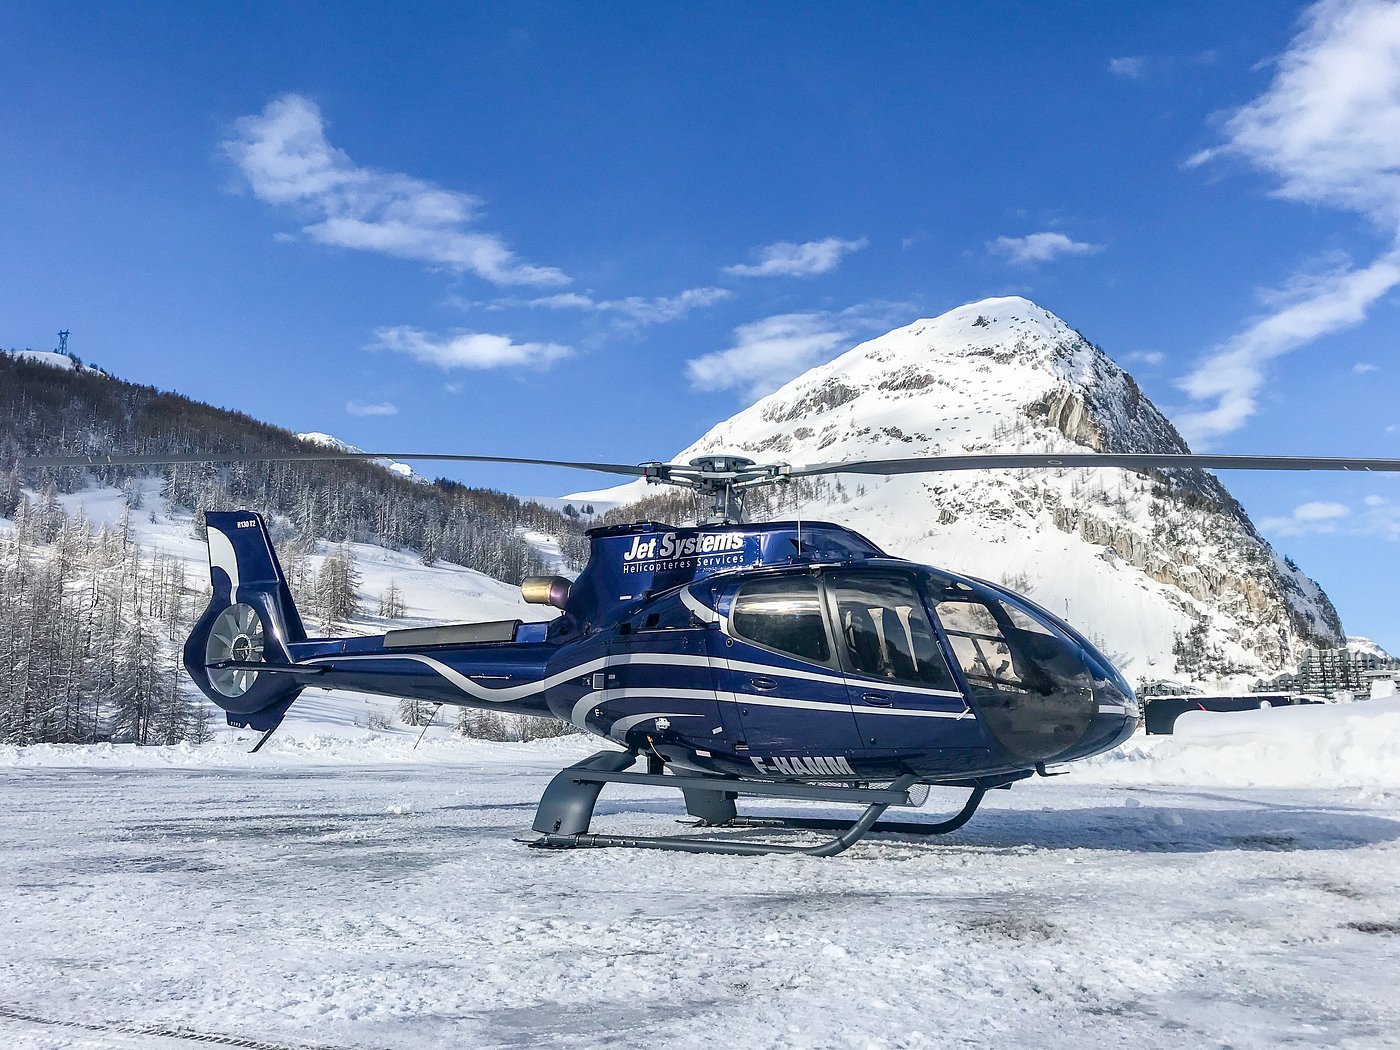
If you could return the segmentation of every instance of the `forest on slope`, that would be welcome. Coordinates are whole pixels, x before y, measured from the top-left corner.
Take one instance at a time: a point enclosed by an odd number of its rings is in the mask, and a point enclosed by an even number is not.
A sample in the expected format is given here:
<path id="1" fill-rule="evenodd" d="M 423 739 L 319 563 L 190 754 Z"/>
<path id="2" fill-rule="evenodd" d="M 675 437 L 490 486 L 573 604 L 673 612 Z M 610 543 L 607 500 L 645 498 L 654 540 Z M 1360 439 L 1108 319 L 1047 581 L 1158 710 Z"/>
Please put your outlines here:
<path id="1" fill-rule="evenodd" d="M 207 602 L 208 580 L 186 572 L 183 561 L 143 547 L 133 527 L 136 516 L 189 517 L 190 528 L 199 533 L 204 510 L 255 509 L 267 517 L 299 604 L 314 628 L 335 634 L 356 614 L 356 571 L 347 544 L 360 543 L 413 552 L 422 563 L 455 562 L 510 584 L 549 568 L 522 535 L 527 531 L 555 536 L 567 561 L 581 565 L 587 542 L 574 518 L 512 496 L 446 481 L 411 481 L 370 462 L 291 464 L 182 465 L 173 467 L 18 469 L 21 454 L 67 454 L 316 451 L 289 432 L 248 417 L 85 369 L 61 369 L 0 353 L 0 518 L 8 521 L 0 530 L 0 742 L 24 744 L 118 739 L 150 744 L 202 739 L 208 731 L 208 706 L 194 700 L 178 663 L 182 639 Z M 82 514 L 64 510 L 59 494 L 120 488 L 126 511 L 115 525 L 96 526 Z M 392 619 L 393 595 L 380 596 L 380 615 Z M 310 555 L 331 545 L 312 572 Z"/>
<path id="2" fill-rule="evenodd" d="M 124 486 L 139 477 L 160 476 L 167 503 L 194 511 L 246 509 L 262 512 L 272 524 L 275 537 L 364 542 L 422 552 L 426 561 L 449 560 L 512 584 L 545 568 L 521 533 L 526 529 L 559 536 L 565 557 L 581 565 L 587 543 L 573 518 L 517 497 L 441 479 L 427 484 L 406 479 L 369 462 L 198 464 L 161 467 L 18 469 L 13 464 L 22 455 L 178 454 L 325 451 L 288 431 L 238 413 L 85 369 L 63 370 L 0 352 L 0 516 L 13 516 L 23 487 L 40 493 L 51 484 L 60 494 L 98 485 Z"/>

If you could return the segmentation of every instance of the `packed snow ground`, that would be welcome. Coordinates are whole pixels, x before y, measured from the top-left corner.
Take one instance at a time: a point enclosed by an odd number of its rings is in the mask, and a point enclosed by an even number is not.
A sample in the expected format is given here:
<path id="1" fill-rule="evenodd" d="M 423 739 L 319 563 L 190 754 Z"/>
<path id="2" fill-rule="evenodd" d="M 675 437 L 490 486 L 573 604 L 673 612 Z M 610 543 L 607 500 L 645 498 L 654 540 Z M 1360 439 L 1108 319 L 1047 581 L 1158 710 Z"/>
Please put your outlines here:
<path id="1" fill-rule="evenodd" d="M 1385 761 L 1400 740 L 1400 711 L 1387 703 L 1326 711 L 1326 725 L 1302 728 L 1272 712 L 1249 713 L 1244 729 L 1132 741 L 1124 751 L 1060 777 L 994 793 L 970 826 L 940 842 L 872 838 L 839 858 L 732 858 L 615 850 L 542 853 L 517 843 L 551 774 L 595 746 L 581 737 L 518 746 L 432 736 L 415 752 L 411 731 L 378 734 L 335 723 L 330 699 L 310 703 L 260 755 L 245 754 L 251 735 L 223 732 L 204 749 L 40 748 L 0 751 L 0 923 L 0 1044 L 9 1047 L 191 1046 L 226 1037 L 276 1047 L 489 1047 L 1398 1046 L 1400 1039 L 1400 766 Z M 598 809 L 597 830 L 668 834 L 682 813 L 679 799 L 655 789 L 608 789 Z M 1306 735 L 1323 759 L 1274 772 L 1274 788 L 1239 787 L 1280 759 L 1263 745 Z"/>

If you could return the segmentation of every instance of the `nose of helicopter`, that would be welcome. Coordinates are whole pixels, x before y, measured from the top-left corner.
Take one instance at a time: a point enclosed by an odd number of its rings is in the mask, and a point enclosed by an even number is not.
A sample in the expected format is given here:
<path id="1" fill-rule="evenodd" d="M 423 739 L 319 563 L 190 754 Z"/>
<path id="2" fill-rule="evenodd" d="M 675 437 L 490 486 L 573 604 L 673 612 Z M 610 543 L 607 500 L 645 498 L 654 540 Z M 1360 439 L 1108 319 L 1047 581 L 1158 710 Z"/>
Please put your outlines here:
<path id="1" fill-rule="evenodd" d="M 992 615 L 982 618 L 981 627 L 958 629 L 945 614 L 945 633 L 981 644 L 982 667 L 965 668 L 968 684 L 986 730 L 1012 759 L 1027 765 L 1066 762 L 1110 749 L 1128 738 L 1137 726 L 1138 705 L 1129 685 L 1101 652 L 1070 626 L 1027 600 L 994 585 L 987 585 L 998 597 L 998 606 L 985 605 Z"/>
<path id="2" fill-rule="evenodd" d="M 1126 694 L 1116 683 L 1087 669 L 1075 675 L 1049 675 L 1022 693 L 976 691 L 979 711 L 988 731 L 1012 757 L 1027 764 L 1068 762 L 1107 750 L 1121 744 L 1136 730 L 1139 706 L 1129 690 Z"/>

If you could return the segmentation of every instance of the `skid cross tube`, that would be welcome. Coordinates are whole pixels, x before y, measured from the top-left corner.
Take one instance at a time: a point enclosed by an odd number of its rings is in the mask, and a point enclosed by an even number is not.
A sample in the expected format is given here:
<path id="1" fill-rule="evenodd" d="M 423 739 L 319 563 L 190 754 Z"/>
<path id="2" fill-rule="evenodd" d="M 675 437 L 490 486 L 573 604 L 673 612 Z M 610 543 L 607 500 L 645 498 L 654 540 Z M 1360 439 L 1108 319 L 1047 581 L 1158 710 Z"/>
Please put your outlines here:
<path id="1" fill-rule="evenodd" d="M 912 831 L 923 834 L 942 834 L 962 826 L 972 816 L 986 789 L 976 788 L 964 809 L 952 819 L 934 825 L 879 821 L 890 805 L 915 805 L 909 791 L 919 782 L 913 774 L 901 777 L 882 789 L 788 782 L 730 780 L 717 777 L 624 772 L 638 760 L 635 753 L 606 751 L 598 753 L 558 773 L 543 794 L 532 828 L 542 835 L 528 844 L 534 847 L 559 849 L 620 847 L 731 855 L 794 854 L 833 856 L 843 852 L 871 831 Z M 814 846 L 807 846 L 689 836 L 643 836 L 592 834 L 588 829 L 601 787 L 608 782 L 674 788 L 684 792 L 688 812 L 709 828 L 768 827 L 840 831 L 834 838 Z M 737 816 L 733 801 L 740 795 L 865 804 L 866 810 L 853 821 L 794 818 L 751 822 Z"/>
<path id="2" fill-rule="evenodd" d="M 867 829 L 870 834 L 926 835 L 931 836 L 949 834 L 963 827 L 977 811 L 988 789 L 980 787 L 974 789 L 961 810 L 950 818 L 937 822 L 907 821 L 877 821 Z M 778 827 L 811 830 L 834 830 L 845 826 L 842 822 L 821 818 L 786 817 L 772 819 L 771 824 Z"/>

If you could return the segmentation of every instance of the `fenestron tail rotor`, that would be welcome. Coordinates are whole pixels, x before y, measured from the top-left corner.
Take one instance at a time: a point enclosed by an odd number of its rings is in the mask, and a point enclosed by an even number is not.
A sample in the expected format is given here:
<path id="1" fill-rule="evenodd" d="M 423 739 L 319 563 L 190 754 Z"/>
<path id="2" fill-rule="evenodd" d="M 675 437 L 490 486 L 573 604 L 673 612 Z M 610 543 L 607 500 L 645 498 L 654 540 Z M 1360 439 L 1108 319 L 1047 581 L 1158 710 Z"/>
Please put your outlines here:
<path id="1" fill-rule="evenodd" d="M 243 667 L 221 668 L 216 665 L 230 662 L 241 664 L 264 662 L 264 628 L 256 610 L 250 605 L 240 603 L 229 606 L 221 612 L 212 626 L 206 647 L 206 661 L 210 682 L 217 691 L 226 697 L 238 697 L 246 693 L 257 680 L 259 673 Z"/>
<path id="2" fill-rule="evenodd" d="M 691 489 L 711 501 L 707 523 L 744 521 L 744 495 L 748 489 L 787 481 L 792 478 L 844 473 L 878 475 L 950 472 L 989 469 L 1113 468 L 1138 471 L 1188 469 L 1298 471 L 1400 472 L 1400 459 L 1384 458 L 1284 456 L 1174 453 L 995 453 L 849 461 L 800 465 L 761 463 L 740 455 L 711 454 L 683 464 L 654 461 L 635 464 L 438 453 L 357 452 L 325 450 L 298 452 L 206 452 L 171 454 L 41 455 L 18 458 L 20 467 L 98 467 L 151 466 L 201 463 L 224 464 L 248 462 L 280 463 L 379 460 L 461 462 L 557 467 L 644 479 L 649 482 Z"/>

